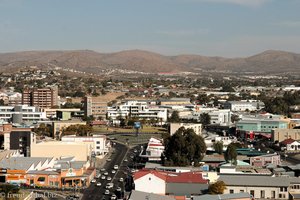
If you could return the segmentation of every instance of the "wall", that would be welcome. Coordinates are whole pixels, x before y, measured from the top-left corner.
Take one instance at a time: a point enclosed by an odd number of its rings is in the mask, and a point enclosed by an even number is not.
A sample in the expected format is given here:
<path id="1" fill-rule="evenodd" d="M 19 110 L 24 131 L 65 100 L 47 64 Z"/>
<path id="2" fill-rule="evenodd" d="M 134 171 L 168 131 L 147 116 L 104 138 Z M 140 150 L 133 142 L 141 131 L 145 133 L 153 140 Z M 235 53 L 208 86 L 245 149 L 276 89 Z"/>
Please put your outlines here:
<path id="1" fill-rule="evenodd" d="M 273 129 L 272 132 L 272 141 L 275 142 L 273 141 L 278 141 L 280 142 L 286 139 L 290 138 L 296 140 L 300 140 L 300 129 Z"/>
<path id="2" fill-rule="evenodd" d="M 159 178 L 152 174 L 148 174 L 134 181 L 135 185 L 135 190 L 144 192 L 148 192 L 158 194 L 165 194 L 166 192 L 166 186 L 165 181 Z"/>

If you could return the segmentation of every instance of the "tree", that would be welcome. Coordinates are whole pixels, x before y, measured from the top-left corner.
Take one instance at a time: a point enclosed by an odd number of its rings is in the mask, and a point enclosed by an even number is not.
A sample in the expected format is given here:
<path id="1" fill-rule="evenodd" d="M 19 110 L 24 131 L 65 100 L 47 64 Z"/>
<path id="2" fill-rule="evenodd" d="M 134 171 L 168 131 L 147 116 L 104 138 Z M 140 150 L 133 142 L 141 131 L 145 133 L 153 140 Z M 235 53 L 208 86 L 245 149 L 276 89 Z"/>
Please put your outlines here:
<path id="1" fill-rule="evenodd" d="M 232 164 L 236 165 L 237 161 L 237 154 L 236 147 L 237 149 L 236 145 L 231 143 L 232 144 L 229 144 L 225 152 L 224 157 L 226 161 L 226 162 L 230 162 Z"/>
<path id="2" fill-rule="evenodd" d="M 172 123 L 177 123 L 181 121 L 179 117 L 179 112 L 177 111 L 173 111 L 171 117 L 167 120 Z"/>
<path id="3" fill-rule="evenodd" d="M 205 154 L 206 150 L 206 145 L 203 138 L 200 136 L 195 134 L 194 130 L 192 129 L 185 129 L 184 127 L 180 127 L 172 136 L 167 137 L 165 140 L 165 149 L 164 153 L 165 157 L 165 164 L 167 165 L 184 166 L 188 166 L 194 163 L 194 165 L 198 165 L 199 163 L 203 158 Z"/>
<path id="4" fill-rule="evenodd" d="M 48 126 L 44 123 L 41 123 L 38 128 L 34 128 L 34 132 L 38 135 L 43 136 L 47 135 L 45 136 L 50 136 L 50 130 Z"/>
<path id="5" fill-rule="evenodd" d="M 1 184 L 0 188 L 0 192 L 3 192 L 5 196 L 4 196 L 5 198 L 3 199 L 10 199 L 9 196 L 9 194 L 13 193 L 17 193 L 19 192 L 19 188 L 17 186 L 10 184 Z"/>
<path id="6" fill-rule="evenodd" d="M 0 99 L 0 106 L 4 106 L 5 104 L 4 100 L 2 99 Z"/>
<path id="7" fill-rule="evenodd" d="M 214 143 L 213 146 L 214 149 L 216 153 L 221 154 L 223 153 L 223 142 L 219 141 L 218 141 Z"/>
<path id="8" fill-rule="evenodd" d="M 70 135 L 85 136 L 89 136 L 92 131 L 93 131 L 93 127 L 89 125 L 85 125 L 75 124 L 77 125 L 72 125 L 68 127 L 64 130 L 64 135 Z"/>
<path id="9" fill-rule="evenodd" d="M 210 98 L 205 94 L 199 94 L 197 98 L 198 104 L 207 104 L 210 100 Z"/>
<path id="10" fill-rule="evenodd" d="M 200 117 L 199 120 L 200 118 L 200 123 L 204 126 L 205 126 L 211 123 L 211 118 L 209 114 L 207 113 L 203 113 L 199 115 L 201 116 Z"/>
<path id="11" fill-rule="evenodd" d="M 208 193 L 211 194 L 223 194 L 225 189 L 226 189 L 226 184 L 222 181 L 218 181 L 213 184 L 210 184 L 208 189 Z"/>

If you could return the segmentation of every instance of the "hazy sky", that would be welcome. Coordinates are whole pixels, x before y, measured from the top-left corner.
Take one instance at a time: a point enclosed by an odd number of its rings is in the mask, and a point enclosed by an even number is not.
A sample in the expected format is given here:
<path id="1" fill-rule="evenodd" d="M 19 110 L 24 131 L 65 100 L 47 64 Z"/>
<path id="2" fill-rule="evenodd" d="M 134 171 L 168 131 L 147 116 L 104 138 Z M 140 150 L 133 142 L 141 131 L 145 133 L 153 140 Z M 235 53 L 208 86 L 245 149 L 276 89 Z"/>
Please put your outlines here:
<path id="1" fill-rule="evenodd" d="M 101 52 L 112 52 L 130 49 L 140 49 L 158 52 L 166 55 L 189 54 L 195 54 L 232 57 L 252 55 L 270 49 L 290 51 L 300 53 L 300 0 L 0 0 L 0 52 L 5 52 L 29 50 L 58 50 L 89 49 Z"/>

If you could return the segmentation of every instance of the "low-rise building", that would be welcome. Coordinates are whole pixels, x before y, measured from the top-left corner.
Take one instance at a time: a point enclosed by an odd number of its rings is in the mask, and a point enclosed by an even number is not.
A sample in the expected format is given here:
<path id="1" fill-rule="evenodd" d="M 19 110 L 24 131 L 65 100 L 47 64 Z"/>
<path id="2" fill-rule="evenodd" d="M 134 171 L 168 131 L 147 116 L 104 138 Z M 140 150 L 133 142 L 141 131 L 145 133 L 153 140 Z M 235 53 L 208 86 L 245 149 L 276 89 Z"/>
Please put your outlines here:
<path id="1" fill-rule="evenodd" d="M 219 180 L 223 181 L 226 185 L 226 190 L 225 188 L 224 194 L 230 194 L 235 193 L 246 192 L 250 194 L 253 198 L 258 199 L 289 199 L 289 188 L 291 185 L 295 185 L 300 183 L 300 179 L 299 178 L 296 180 L 292 178 L 282 176 L 278 177 L 266 176 L 258 175 L 260 176 L 244 175 L 221 175 Z"/>
<path id="2" fill-rule="evenodd" d="M 259 156 L 251 157 L 250 160 L 250 165 L 258 167 L 263 167 L 268 165 L 271 164 L 276 166 L 281 164 L 281 159 L 280 155 L 279 155 L 276 153 L 272 154 L 268 154 Z"/>
<path id="3" fill-rule="evenodd" d="M 142 151 L 140 155 L 139 156 L 143 158 L 147 158 L 148 161 L 160 161 L 161 159 L 161 155 L 164 151 L 165 148 L 161 140 L 154 138 L 150 138 L 146 149 Z"/>
<path id="4" fill-rule="evenodd" d="M 230 110 L 235 112 L 244 111 L 251 111 L 262 110 L 260 109 L 264 108 L 264 103 L 259 101 L 226 101 L 228 102 L 224 103 L 224 108 L 226 109 L 230 109 Z"/>
<path id="5" fill-rule="evenodd" d="M 31 146 L 31 157 L 48 157 L 50 156 L 55 158 L 58 159 L 65 157 L 67 157 L 74 156 L 76 161 L 87 161 L 90 157 L 92 155 L 94 142 L 93 141 L 89 142 L 72 142 L 54 141 L 50 141 L 48 142 L 43 142 L 35 144 Z"/>
<path id="6" fill-rule="evenodd" d="M 193 200 L 251 200 L 253 199 L 249 193 L 242 192 L 244 193 L 225 194 L 213 195 L 207 195 L 195 196 L 194 195 Z"/>
<path id="7" fill-rule="evenodd" d="M 62 142 L 76 142 L 81 143 L 79 142 L 86 143 L 92 143 L 92 154 L 99 155 L 103 155 L 109 152 L 110 144 L 107 140 L 107 137 L 104 135 L 96 135 L 84 137 L 80 137 L 72 135 L 67 136 L 63 136 L 61 139 Z"/>
<path id="8" fill-rule="evenodd" d="M 285 140 L 286 139 L 300 140 L 300 129 L 296 129 L 280 128 L 276 128 L 272 130 L 271 135 L 271 139 L 274 143 L 276 141 L 281 142 Z"/>
<path id="9" fill-rule="evenodd" d="M 0 120 L 2 120 L 8 122 L 18 123 L 20 124 L 24 122 L 36 122 L 44 120 L 46 120 L 46 115 L 43 111 L 42 113 L 39 108 L 33 106 L 21 105 L 17 105 L 15 106 L 0 106 Z"/>
<path id="10" fill-rule="evenodd" d="M 173 135 L 179 128 L 184 127 L 186 129 L 193 129 L 194 131 L 197 135 L 202 135 L 202 124 L 188 123 L 170 123 L 170 135 Z"/>
<path id="11" fill-rule="evenodd" d="M 202 172 L 188 172 L 178 173 L 162 171 L 154 170 L 145 170 L 145 169 L 134 173 L 135 190 L 145 192 L 149 192 L 157 194 L 166 195 L 164 194 L 175 196 L 185 196 L 198 195 L 203 193 L 201 191 L 208 189 L 208 180 L 202 178 Z"/>

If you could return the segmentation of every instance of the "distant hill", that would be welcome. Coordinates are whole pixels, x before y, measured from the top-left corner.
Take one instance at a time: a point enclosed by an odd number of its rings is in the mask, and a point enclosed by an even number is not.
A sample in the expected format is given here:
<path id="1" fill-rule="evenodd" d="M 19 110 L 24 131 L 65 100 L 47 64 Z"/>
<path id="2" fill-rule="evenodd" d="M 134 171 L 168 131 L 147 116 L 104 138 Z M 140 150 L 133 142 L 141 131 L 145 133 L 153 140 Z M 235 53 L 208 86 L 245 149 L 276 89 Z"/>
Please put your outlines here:
<path id="1" fill-rule="evenodd" d="M 188 55 L 166 56 L 151 52 L 139 50 L 131 50 L 112 53 L 100 53 L 88 50 L 80 50 L 76 51 L 32 51 L 22 52 L 4 53 L 0 54 L 0 70 L 5 71 L 27 66 L 38 66 L 42 67 L 49 66 L 75 69 L 88 72 L 97 73 L 102 69 L 111 69 L 115 68 L 152 73 L 173 72 L 193 72 L 201 70 L 230 71 L 235 72 L 273 73 L 292 72 L 300 73 L 300 54 L 280 51 L 269 50 L 253 56 L 244 58 L 233 58 L 211 57 L 196 55 Z"/>

